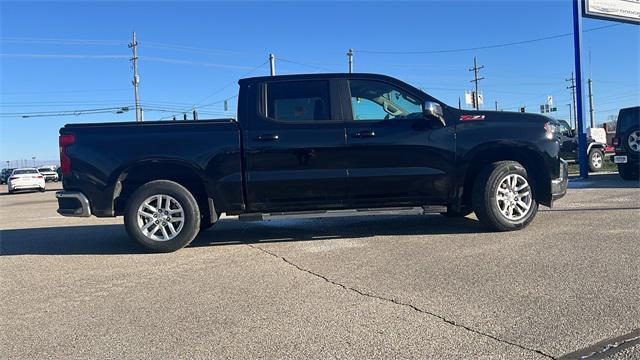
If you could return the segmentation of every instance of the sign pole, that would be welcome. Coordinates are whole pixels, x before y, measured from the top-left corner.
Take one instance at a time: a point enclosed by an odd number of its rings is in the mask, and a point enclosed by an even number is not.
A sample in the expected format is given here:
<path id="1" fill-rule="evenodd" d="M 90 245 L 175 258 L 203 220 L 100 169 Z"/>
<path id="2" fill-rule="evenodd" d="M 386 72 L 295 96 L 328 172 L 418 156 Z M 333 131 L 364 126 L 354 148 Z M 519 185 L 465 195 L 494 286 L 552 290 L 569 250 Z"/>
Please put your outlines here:
<path id="1" fill-rule="evenodd" d="M 574 50 L 575 55 L 576 101 L 576 118 L 578 141 L 578 159 L 580 171 L 580 177 L 584 179 L 588 178 L 587 153 L 587 140 L 584 117 L 582 77 L 581 54 L 582 30 L 582 0 L 573 0 Z"/>

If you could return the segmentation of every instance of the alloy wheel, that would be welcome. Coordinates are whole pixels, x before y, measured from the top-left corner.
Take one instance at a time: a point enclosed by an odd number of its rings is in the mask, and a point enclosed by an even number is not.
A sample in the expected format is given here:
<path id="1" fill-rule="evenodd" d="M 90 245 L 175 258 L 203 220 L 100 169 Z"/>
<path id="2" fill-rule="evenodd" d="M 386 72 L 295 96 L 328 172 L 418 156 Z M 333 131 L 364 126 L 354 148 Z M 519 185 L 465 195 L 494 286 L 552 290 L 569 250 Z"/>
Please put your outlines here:
<path id="1" fill-rule="evenodd" d="M 640 152 L 640 130 L 634 130 L 629 136 L 628 141 L 628 145 L 631 150 L 636 152 Z"/>
<path id="2" fill-rule="evenodd" d="M 182 231 L 185 222 L 183 207 L 176 199 L 168 195 L 162 194 L 153 195 L 145 199 L 139 207 L 137 213 L 137 225 L 143 235 L 152 240 L 157 241 L 167 241 L 173 239 Z"/>
<path id="3" fill-rule="evenodd" d="M 518 174 L 509 174 L 500 181 L 496 193 L 496 202 L 501 214 L 509 220 L 516 221 L 525 217 L 530 211 L 533 200 L 530 185 L 524 177 Z"/>

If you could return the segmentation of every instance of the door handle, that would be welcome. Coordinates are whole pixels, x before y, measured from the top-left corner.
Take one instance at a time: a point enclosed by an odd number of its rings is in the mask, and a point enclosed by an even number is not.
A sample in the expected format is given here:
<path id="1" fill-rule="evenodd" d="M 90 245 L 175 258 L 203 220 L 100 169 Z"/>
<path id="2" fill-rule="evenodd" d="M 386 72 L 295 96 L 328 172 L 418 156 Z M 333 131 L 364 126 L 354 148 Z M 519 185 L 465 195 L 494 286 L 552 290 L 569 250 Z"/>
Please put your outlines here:
<path id="1" fill-rule="evenodd" d="M 264 134 L 257 137 L 258 142 L 259 141 L 275 141 L 279 140 L 279 136 L 276 134 Z"/>
<path id="2" fill-rule="evenodd" d="M 354 137 L 363 138 L 375 137 L 376 135 L 374 131 L 368 130 L 366 131 L 361 131 L 357 132 L 353 135 Z"/>

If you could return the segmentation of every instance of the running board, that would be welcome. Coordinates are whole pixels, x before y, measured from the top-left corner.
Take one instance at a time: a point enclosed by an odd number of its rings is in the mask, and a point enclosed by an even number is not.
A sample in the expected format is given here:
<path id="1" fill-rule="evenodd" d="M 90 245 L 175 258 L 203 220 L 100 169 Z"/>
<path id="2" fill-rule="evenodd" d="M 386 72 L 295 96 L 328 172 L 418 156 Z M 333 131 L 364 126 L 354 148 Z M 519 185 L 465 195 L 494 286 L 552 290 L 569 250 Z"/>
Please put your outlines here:
<path id="1" fill-rule="evenodd" d="M 293 219 L 320 218 L 363 216 L 394 215 L 420 215 L 447 212 L 446 206 L 424 206 L 422 207 L 407 207 L 385 208 L 372 208 L 360 209 L 338 210 L 307 211 L 293 212 L 256 213 L 248 213 L 239 215 L 239 220 L 244 221 L 259 221 L 270 220 Z"/>

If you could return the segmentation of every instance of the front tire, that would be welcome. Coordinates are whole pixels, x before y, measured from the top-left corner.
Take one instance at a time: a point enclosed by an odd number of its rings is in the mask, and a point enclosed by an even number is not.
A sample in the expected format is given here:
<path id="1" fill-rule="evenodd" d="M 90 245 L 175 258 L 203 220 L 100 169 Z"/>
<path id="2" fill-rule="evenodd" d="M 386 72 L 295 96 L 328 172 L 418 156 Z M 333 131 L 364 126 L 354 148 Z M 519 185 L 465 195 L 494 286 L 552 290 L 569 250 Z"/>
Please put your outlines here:
<path id="1" fill-rule="evenodd" d="M 495 231 L 511 231 L 526 227 L 534 218 L 538 209 L 538 205 L 533 196 L 533 189 L 529 182 L 527 171 L 520 163 L 513 161 L 501 161 L 486 166 L 475 179 L 472 197 L 474 211 L 479 220 L 487 227 Z"/>
<path id="2" fill-rule="evenodd" d="M 172 252 L 187 246 L 196 236 L 200 228 L 200 211 L 196 200 L 186 188 L 176 182 L 165 180 L 156 180 L 143 185 L 132 194 L 125 209 L 124 222 L 127 233 L 149 251 L 154 252 Z"/>
<path id="3" fill-rule="evenodd" d="M 602 150 L 596 148 L 589 150 L 588 158 L 590 171 L 595 172 L 601 171 L 603 165 L 604 159 L 604 155 L 602 151 Z"/>

